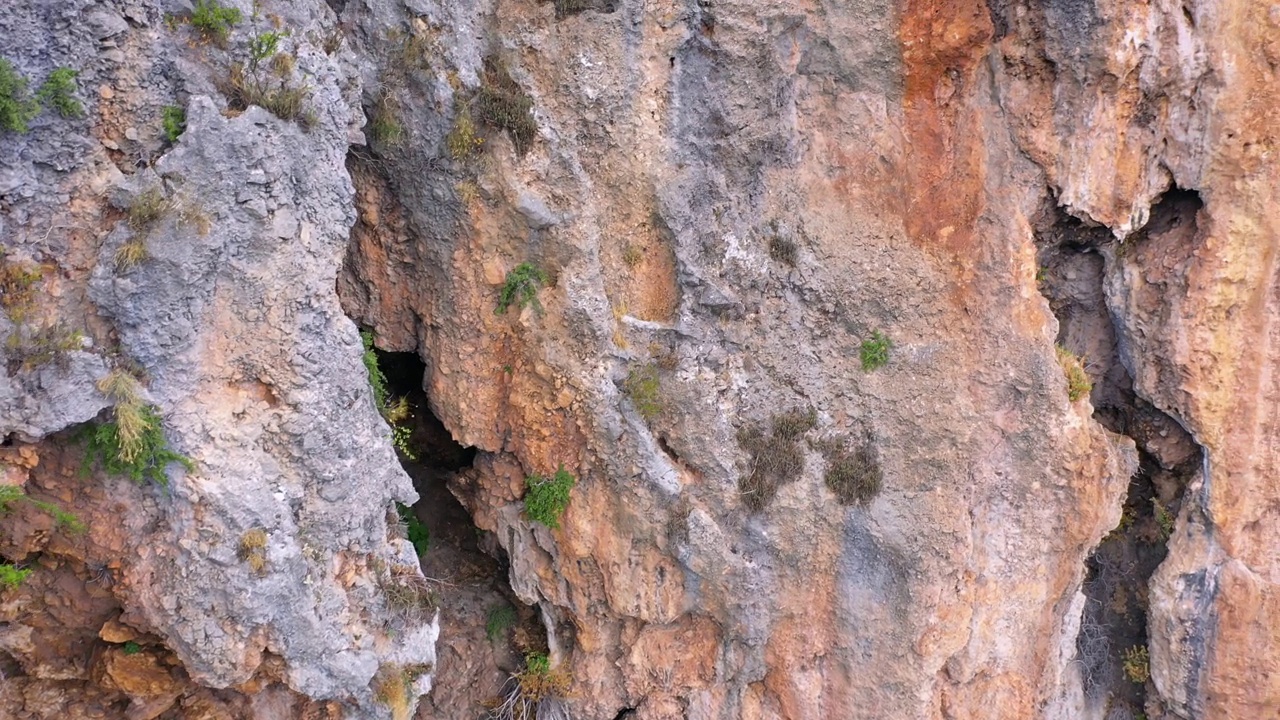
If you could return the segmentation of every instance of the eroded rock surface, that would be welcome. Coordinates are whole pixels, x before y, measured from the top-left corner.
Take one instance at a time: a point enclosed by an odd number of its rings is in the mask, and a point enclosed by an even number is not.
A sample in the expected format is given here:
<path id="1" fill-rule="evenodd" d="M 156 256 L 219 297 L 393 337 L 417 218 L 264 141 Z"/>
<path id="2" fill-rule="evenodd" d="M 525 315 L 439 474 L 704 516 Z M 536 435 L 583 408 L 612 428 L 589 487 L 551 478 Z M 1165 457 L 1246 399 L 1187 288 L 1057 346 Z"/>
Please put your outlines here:
<path id="1" fill-rule="evenodd" d="M 375 699 L 380 668 L 434 664 L 437 624 L 427 621 L 391 631 L 379 578 L 417 562 L 386 521 L 391 501 L 414 498 L 369 393 L 355 323 L 372 330 L 380 349 L 420 355 L 426 404 L 475 463 L 439 476 L 463 504 L 522 607 L 519 622 L 545 631 L 523 645 L 481 631 L 498 584 L 444 575 L 444 557 L 468 574 L 466 556 L 440 551 L 424 560 L 441 583 L 441 671 L 419 718 L 475 718 L 523 649 L 543 649 L 571 675 L 575 716 L 658 718 L 963 718 L 1265 718 L 1280 710 L 1278 658 L 1271 367 L 1277 174 L 1268 162 L 1279 120 L 1266 101 L 1280 57 L 1280 12 L 1256 2 L 919 0 L 809 3 L 266 1 L 232 30 L 226 48 L 163 16 L 179 5 L 63 2 L 0 17 L 16 68 L 36 79 L 60 64 L 77 68 L 86 119 L 41 115 L 29 135 L 0 135 L 6 261 L 43 269 L 35 311 L 3 323 L 72 323 L 87 339 L 51 364 L 13 366 L 0 389 L 0 422 L 26 452 L 4 476 L 84 517 L 91 530 L 78 541 L 29 507 L 4 520 L 4 557 L 41 568 L 11 596 L 0 638 L 24 716 L 45 717 L 68 687 L 101 717 L 401 712 Z M 1140 471 L 1155 499 L 1177 510 L 1161 567 L 1127 590 L 1146 611 L 1151 680 L 1110 706 L 1088 690 L 1079 657 L 1087 558 L 1134 506 L 1130 479 Z M 112 404 L 94 386 L 110 367 L 138 370 L 172 444 L 196 463 L 163 490 L 100 476 L 75 481 L 72 430 Z M 247 61 L 249 37 L 288 27 L 278 80 L 307 86 L 306 113 L 294 122 L 226 101 L 230 64 Z M 526 478 L 563 467 L 578 479 L 558 530 L 524 514 Z M 116 254 L 138 235 L 127 208 L 151 187 L 170 199 L 137 267 L 121 268 Z M 534 303 L 498 308 L 503 283 L 524 262 L 544 274 Z M 1072 400 L 1055 343 L 1083 356 L 1095 390 Z M 50 616 L 64 582 L 76 608 L 69 630 L 21 619 L 24 602 Z M 265 575 L 247 569 L 236 543 L 254 528 L 267 531 Z M 159 131 L 162 106 L 186 107 L 186 131 L 170 146 Z M 95 648 L 86 662 L 39 650 L 41 642 Z M 891 342 L 887 365 L 871 369 L 862 355 L 882 337 Z M 1077 254 L 1041 269 L 1049 245 Z M 132 628 L 142 653 L 116 648 Z"/>

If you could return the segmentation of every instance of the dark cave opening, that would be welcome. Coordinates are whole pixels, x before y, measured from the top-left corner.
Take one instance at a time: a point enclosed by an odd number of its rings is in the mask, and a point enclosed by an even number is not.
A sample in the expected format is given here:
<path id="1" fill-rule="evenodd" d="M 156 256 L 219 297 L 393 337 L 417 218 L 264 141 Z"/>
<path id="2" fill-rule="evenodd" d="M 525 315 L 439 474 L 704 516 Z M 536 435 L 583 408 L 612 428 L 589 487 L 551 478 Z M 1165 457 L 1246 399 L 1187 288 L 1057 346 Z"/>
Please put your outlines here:
<path id="1" fill-rule="evenodd" d="M 1149 580 L 1167 554 L 1167 543 L 1187 485 L 1201 462 L 1202 449 L 1177 420 L 1137 395 L 1131 375 L 1121 359 L 1121 341 L 1105 295 L 1105 285 L 1122 264 L 1140 262 L 1133 251 L 1154 236 L 1170 247 L 1191 242 L 1201 201 L 1196 193 L 1175 189 L 1166 193 L 1152 209 L 1148 224 L 1121 243 L 1107 228 L 1088 225 L 1057 207 L 1049 208 L 1036 223 L 1040 289 L 1059 321 L 1058 344 L 1080 357 L 1093 384 L 1090 394 L 1094 419 L 1111 431 L 1131 437 L 1138 448 L 1139 470 L 1130 480 L 1119 525 L 1100 542 L 1086 562 L 1084 590 L 1087 600 L 1077 641 L 1077 656 L 1087 697 L 1105 709 L 1106 717 L 1137 717 L 1145 712 L 1149 679 L 1147 617 Z"/>

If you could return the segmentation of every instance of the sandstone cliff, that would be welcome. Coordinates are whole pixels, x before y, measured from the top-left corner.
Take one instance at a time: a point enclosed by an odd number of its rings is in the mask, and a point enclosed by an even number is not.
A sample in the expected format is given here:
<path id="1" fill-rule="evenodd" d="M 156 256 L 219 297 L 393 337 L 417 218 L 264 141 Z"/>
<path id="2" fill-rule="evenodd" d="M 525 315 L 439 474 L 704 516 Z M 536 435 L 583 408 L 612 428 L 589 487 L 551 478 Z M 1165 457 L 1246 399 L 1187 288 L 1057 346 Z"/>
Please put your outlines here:
<path id="1" fill-rule="evenodd" d="M 0 716 L 136 718 L 408 717 L 475 718 L 540 654 L 554 670 L 555 709 L 579 718 L 1262 718 L 1280 714 L 1280 562 L 1271 542 L 1277 518 L 1272 321 L 1280 175 L 1270 162 L 1280 117 L 1267 99 L 1280 63 L 1280 12 L 1253 1 L 863 0 L 847 3 L 574 0 L 456 3 L 428 0 L 20 1 L 0 15 L 0 57 L 44 107 L 35 115 L 13 82 L 0 82 L 0 109 L 30 126 L 0 131 L 0 267 L 7 373 L 0 385 L 3 483 L 0 554 L 22 581 L 0 592 Z M 150 407 L 173 458 L 160 477 L 137 484 L 85 449 Z M 529 507 L 529 480 L 562 470 L 575 478 L 566 511 L 550 519 Z M 396 502 L 426 524 L 432 544 L 415 548 Z M 76 71 L 70 96 L 48 81 L 60 67 Z"/>

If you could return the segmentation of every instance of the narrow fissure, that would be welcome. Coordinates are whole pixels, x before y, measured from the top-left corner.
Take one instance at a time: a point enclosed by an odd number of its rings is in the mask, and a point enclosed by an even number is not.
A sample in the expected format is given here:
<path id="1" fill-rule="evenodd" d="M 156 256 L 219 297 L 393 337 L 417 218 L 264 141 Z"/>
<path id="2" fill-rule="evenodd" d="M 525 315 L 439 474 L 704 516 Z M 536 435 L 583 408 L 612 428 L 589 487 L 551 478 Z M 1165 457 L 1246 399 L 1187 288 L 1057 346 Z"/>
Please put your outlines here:
<path id="1" fill-rule="evenodd" d="M 1148 225 L 1122 243 L 1103 227 L 1088 226 L 1056 207 L 1046 210 L 1036 227 L 1040 289 L 1059 321 L 1058 344 L 1080 358 L 1093 384 L 1089 394 L 1094 409 L 1093 418 L 1109 430 L 1133 438 L 1138 449 L 1139 469 L 1130 481 L 1119 525 L 1104 538 L 1087 560 L 1083 591 L 1087 600 L 1077 641 L 1077 656 L 1085 692 L 1097 717 L 1124 720 L 1145 716 L 1150 679 L 1147 630 L 1148 582 L 1167 554 L 1167 545 L 1187 483 L 1201 463 L 1201 448 L 1176 420 L 1138 396 L 1128 369 L 1121 360 L 1120 342 L 1105 298 L 1105 280 L 1129 249 L 1144 241 L 1149 232 L 1163 232 L 1172 227 L 1193 226 L 1200 203 L 1196 194 L 1174 189 L 1153 208 Z"/>

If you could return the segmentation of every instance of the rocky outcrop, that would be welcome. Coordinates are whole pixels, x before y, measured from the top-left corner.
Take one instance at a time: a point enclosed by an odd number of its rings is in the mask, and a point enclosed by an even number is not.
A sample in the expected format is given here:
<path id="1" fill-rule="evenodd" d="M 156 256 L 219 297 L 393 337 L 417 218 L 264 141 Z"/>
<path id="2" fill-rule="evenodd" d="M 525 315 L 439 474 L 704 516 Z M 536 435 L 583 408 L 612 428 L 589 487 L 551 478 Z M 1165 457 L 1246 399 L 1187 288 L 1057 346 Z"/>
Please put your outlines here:
<path id="1" fill-rule="evenodd" d="M 355 323 L 371 330 L 378 348 L 421 356 L 428 409 L 476 459 L 460 472 L 414 472 L 419 483 L 445 481 L 476 525 L 442 534 L 495 554 L 522 609 L 519 649 L 543 650 L 572 677 L 570 703 L 578 717 L 699 718 L 1256 718 L 1276 712 L 1273 562 L 1269 346 L 1277 181 L 1267 162 L 1277 119 L 1257 98 L 1274 78 L 1278 16 L 1258 3 L 912 0 L 847 4 L 570 2 L 445 3 L 422 0 L 266 1 L 220 43 L 162 15 L 179 7 L 70 1 L 0 17 L 17 69 L 35 79 L 64 64 L 77 69 L 86 119 L 43 117 L 0 149 L 6 264 L 41 269 L 37 302 L 0 329 L 23 337 L 70 322 L 84 334 L 41 365 L 13 357 L 0 393 L 0 422 L 20 447 L 6 476 L 85 518 L 89 539 L 77 540 L 33 507 L 5 519 L 3 555 L 40 567 L 8 601 L 1 643 L 28 717 L 46 713 L 58 688 L 81 687 L 82 708 L 131 706 L 134 717 L 209 706 L 235 712 L 387 714 L 386 673 L 413 668 L 412 697 L 444 679 L 420 717 L 474 717 L 516 661 L 502 633 L 482 633 L 492 581 L 440 583 L 444 619 L 393 619 L 384 584 L 421 571 L 386 518 L 392 502 L 414 497 L 369 395 Z M 1101 540 L 1123 536 L 1138 485 L 1177 514 L 1160 568 L 1129 586 L 1120 607 L 1146 613 L 1151 681 L 1124 693 L 1097 692 L 1080 656 Z M 111 411 L 96 382 L 112 368 L 133 368 L 191 471 L 172 466 L 168 491 L 105 477 L 74 481 L 72 427 Z M 557 529 L 524 513 L 525 478 L 566 469 L 577 481 Z M 275 87 L 307 89 L 293 122 L 246 101 L 232 64 Z M 249 66 L 249 37 L 287 28 L 279 64 Z M 74 586 L 70 630 L 22 618 L 54 616 L 60 587 Z M 174 144 L 161 139 L 161 107 L 183 105 L 187 127 Z M 153 188 L 164 193 L 161 218 L 143 224 L 129 210 Z M 504 304 L 500 294 L 520 267 L 536 300 Z M 1093 397 L 1063 377 L 1075 361 L 1055 344 L 1084 356 Z M 264 530 L 264 574 L 247 565 L 243 537 Z M 116 258 L 141 236 L 147 258 L 132 268 Z M 67 663 L 73 643 L 96 648 L 87 662 Z M 456 553 L 424 559 L 433 575 Z M 115 647 L 132 632 L 141 653 Z"/>

